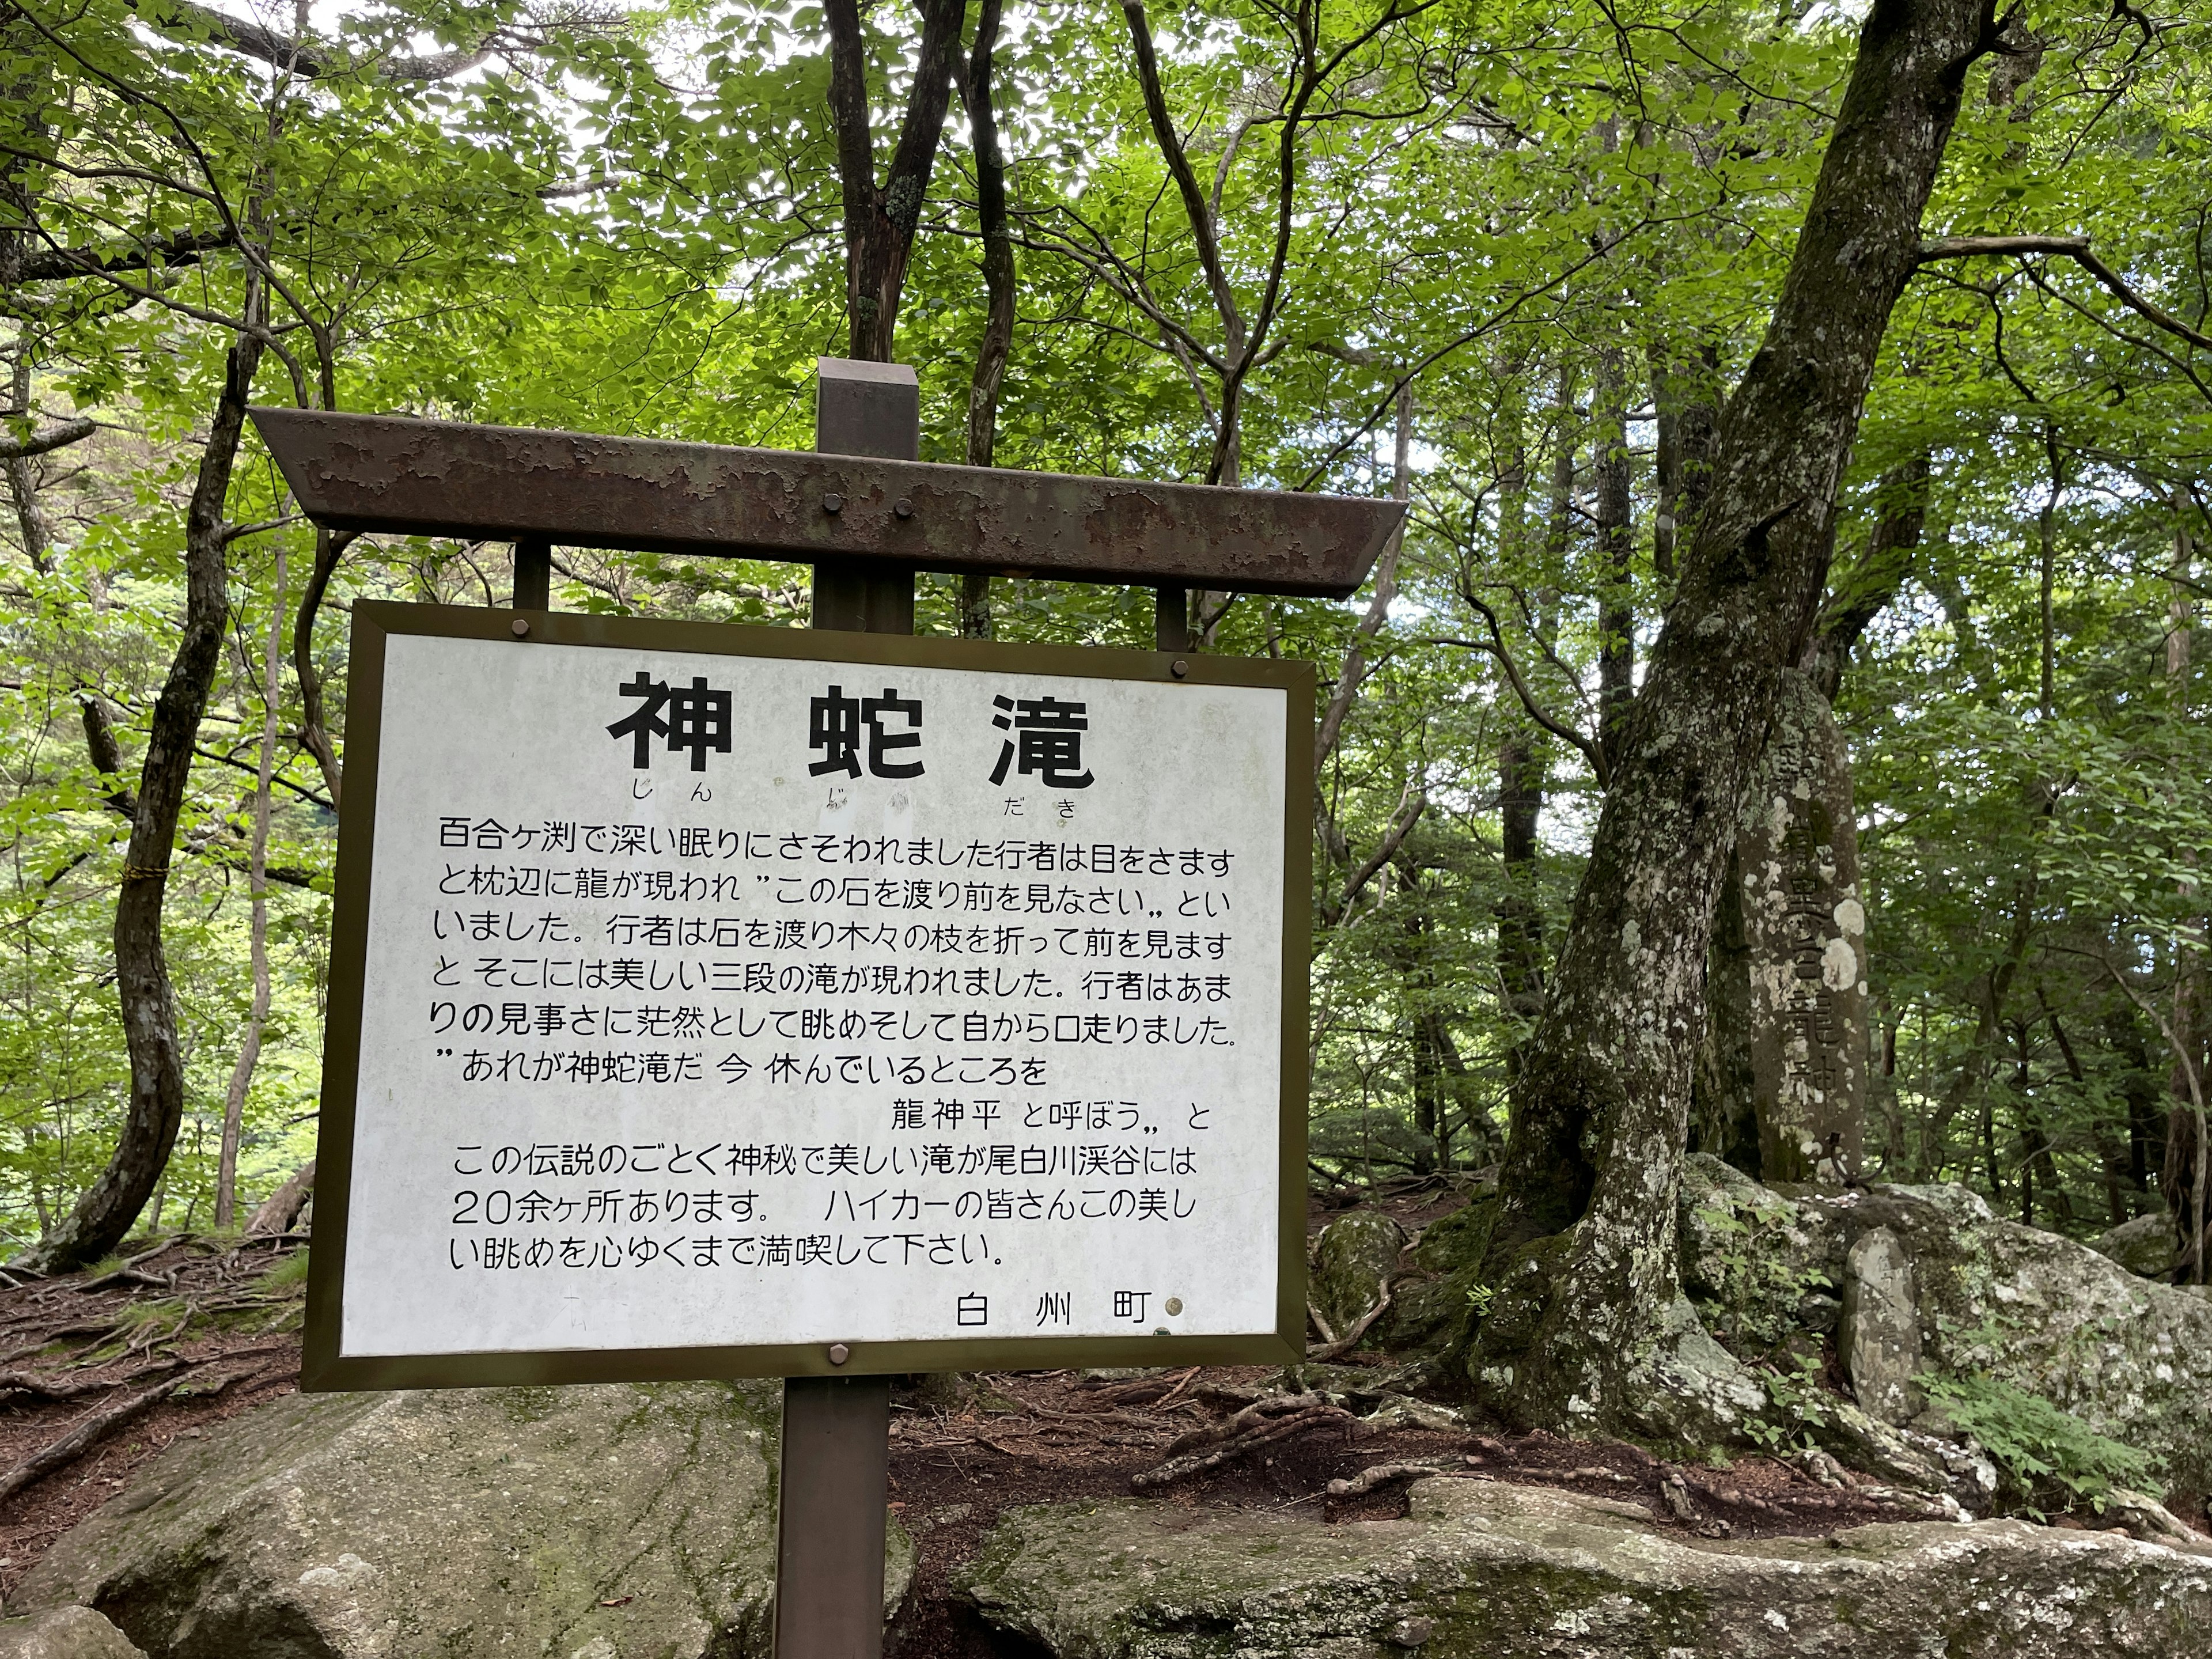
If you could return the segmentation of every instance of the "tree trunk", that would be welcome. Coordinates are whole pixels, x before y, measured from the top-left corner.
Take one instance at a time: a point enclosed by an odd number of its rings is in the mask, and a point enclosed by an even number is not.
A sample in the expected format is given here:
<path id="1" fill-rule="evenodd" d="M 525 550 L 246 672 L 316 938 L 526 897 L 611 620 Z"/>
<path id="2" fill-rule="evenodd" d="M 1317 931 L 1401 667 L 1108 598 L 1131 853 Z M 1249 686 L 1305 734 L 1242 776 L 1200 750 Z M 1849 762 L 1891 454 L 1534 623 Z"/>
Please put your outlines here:
<path id="1" fill-rule="evenodd" d="M 1717 349 L 1709 344 L 1699 349 L 1694 369 L 1685 362 L 1659 366 L 1654 374 L 1656 437 L 1655 465 L 1657 496 L 1653 542 L 1654 575 L 1663 587 L 1674 582 L 1677 573 L 1676 550 L 1686 532 L 1692 532 L 1709 483 L 1717 393 L 1711 386 L 1718 374 Z"/>
<path id="2" fill-rule="evenodd" d="M 1542 1012 L 1545 998 L 1544 927 L 1537 883 L 1540 850 L 1539 835 L 1547 772 L 1547 757 L 1538 735 L 1526 726 L 1517 726 L 1499 744 L 1498 789 L 1504 888 L 1496 907 L 1498 970 L 1505 1012 L 1516 1021 L 1534 1022 Z M 1517 1043 L 1509 1055 L 1509 1072 L 1521 1048 Z"/>
<path id="3" fill-rule="evenodd" d="M 316 758 L 332 809 L 342 807 L 342 768 L 326 724 L 321 675 L 313 656 L 313 635 L 315 621 L 343 553 L 356 537 L 357 532 L 336 532 L 317 526 L 315 562 L 296 611 L 293 637 L 294 672 L 301 699 L 301 744 Z"/>
<path id="4" fill-rule="evenodd" d="M 58 1226 L 31 1255 L 33 1264 L 49 1272 L 82 1265 L 103 1256 L 126 1235 L 165 1170 L 184 1112 L 184 1077 L 162 933 L 162 910 L 167 873 L 198 728 L 220 659 L 228 617 L 223 512 L 253 379 L 264 347 L 257 332 L 240 333 L 228 355 L 224 385 L 209 428 L 185 520 L 186 605 L 179 647 L 152 716 L 114 923 L 117 982 L 131 1070 L 130 1105 L 113 1158 Z M 255 313 L 258 300 L 249 293 L 247 315 Z"/>
<path id="5" fill-rule="evenodd" d="M 1417 1127 L 1422 1127 L 1429 1143 L 1425 1152 L 1417 1153 L 1416 1173 L 1425 1173 L 1421 1164 L 1447 1172 L 1452 1166 L 1456 1124 L 1465 1122 L 1470 1132 L 1470 1158 L 1479 1158 L 1482 1146 L 1469 1107 L 1467 1068 L 1450 1030 L 1449 1018 L 1442 1010 L 1431 1006 L 1419 1012 L 1413 1023 L 1413 1075 Z M 1424 991 L 1433 997 L 1434 986 L 1424 985 Z"/>
<path id="6" fill-rule="evenodd" d="M 1987 0 L 1876 0 L 1861 32 L 1858 56 L 1768 333 L 1720 419 L 1711 486 L 1601 818 L 1530 1062 L 1505 1164 L 1495 1255 L 1574 1227 L 1535 1341 L 1523 1351 L 1480 1353 L 1483 1387 L 1521 1419 L 1589 1433 L 1629 1426 L 1684 1439 L 1732 1434 L 1764 1397 L 1749 1378 L 1698 1378 L 1679 1360 L 1696 1324 L 1680 1293 L 1674 1248 L 1675 1205 L 1712 915 L 1747 774 L 1765 737 L 1784 668 L 1796 662 L 1812 629 L 1831 556 L 1836 496 L 1890 312 L 1917 264 L 1919 222 L 1958 109 L 1966 71 L 1993 43 Z"/>
<path id="7" fill-rule="evenodd" d="M 1493 907 L 1496 965 L 1501 1006 L 1513 1034 L 1505 1056 L 1508 1100 L 1515 1095 L 1527 1034 L 1544 1010 L 1546 977 L 1545 932 L 1540 893 L 1540 823 L 1549 770 L 1549 753 L 1543 733 L 1533 722 L 1510 719 L 1498 749 L 1498 801 L 1501 854 L 1501 890 Z M 1500 481 L 1498 555 L 1502 563 L 1527 558 L 1528 470 L 1525 446 L 1516 418 Z"/>
<path id="8" fill-rule="evenodd" d="M 1692 1144 L 1765 1181 L 1845 1180 L 1862 1169 L 1869 1036 L 1864 908 L 1857 888 L 1855 799 L 1849 754 L 1830 711 L 1855 642 L 1903 586 L 1923 529 L 1929 461 L 1925 453 L 1885 474 L 1876 491 L 1877 515 L 1864 550 L 1831 588 L 1797 674 L 1785 670 L 1784 699 L 1755 770 L 1720 894 L 1708 969 L 1708 1018 L 1693 1088 Z M 1797 952 L 1808 930 L 1850 948 L 1857 972 L 1803 975 Z M 1828 1133 L 1837 1133 L 1837 1157 L 1829 1157 Z"/>
<path id="9" fill-rule="evenodd" d="M 1633 705 L 1634 628 L 1632 577 L 1633 536 L 1632 483 L 1626 420 L 1626 391 L 1620 351 L 1610 348 L 1600 353 L 1595 435 L 1595 524 L 1599 566 L 1599 743 L 1609 770 L 1618 766 Z"/>
<path id="10" fill-rule="evenodd" d="M 1752 1001 L 1753 969 L 1745 933 L 1742 874 L 1738 850 L 1730 850 L 1717 902 L 1707 969 L 1707 1018 L 1692 1083 L 1692 1108 L 1687 1143 L 1690 1150 L 1716 1156 L 1757 1180 L 1761 1175 L 1759 1120 L 1753 1063 L 1755 1024 Z"/>
<path id="11" fill-rule="evenodd" d="M 246 1224 L 246 1232 L 248 1237 L 289 1231 L 313 1195 L 317 1160 L 310 1158 L 258 1207 Z"/>
<path id="12" fill-rule="evenodd" d="M 2100 1022 L 2106 1048 L 2120 1060 L 2122 1067 L 2118 1085 L 2127 1112 L 2126 1179 L 2134 1194 L 2130 1211 L 2136 1215 L 2154 1210 L 2168 1104 L 2166 1077 L 2154 1065 L 2136 1007 L 2123 998 L 2108 1006 Z"/>
<path id="13" fill-rule="evenodd" d="M 2176 1240 L 2177 1282 L 2205 1282 L 2209 1255 L 2212 1255 L 2212 1218 L 2208 1218 L 2208 1178 L 2212 1176 L 2212 1160 L 2208 1160 L 2203 1093 L 2204 942 L 2201 921 L 2194 940 L 2185 929 L 2177 938 L 2171 1026 L 2179 1046 L 2168 1081 L 2172 1099 L 2160 1182 Z M 2165 667 L 2171 714 L 2178 724 L 2188 721 L 2193 615 L 2191 583 L 2194 549 L 2184 503 L 2177 493 L 2169 580 L 2172 585 Z M 2180 889 L 2185 900 L 2197 896 L 2197 884 L 2186 881 Z"/>
<path id="14" fill-rule="evenodd" d="M 1876 488 L 1877 515 L 1866 545 L 1849 570 L 1832 585 L 1812 641 L 1800 664 L 1820 696 L 1832 703 L 1839 693 L 1844 670 L 1863 631 L 1895 597 L 1911 571 L 1925 526 L 1930 475 L 1930 457 L 1924 450 L 1911 461 L 1887 471 Z"/>
<path id="15" fill-rule="evenodd" d="M 39 481 L 36 461 L 29 456 L 11 453 L 0 460 L 0 474 L 4 474 L 16 515 L 21 542 L 27 562 L 41 574 L 50 574 L 51 528 L 38 498 Z M 27 414 L 31 410 L 34 372 L 33 350 L 34 337 L 27 327 L 20 325 L 14 354 L 10 410 Z M 0 232 L 0 250 L 16 237 L 11 233 Z M 0 270 L 4 270 L 8 258 L 0 251 Z M 4 192 L 0 192 L 0 202 L 7 199 Z"/>
<path id="16" fill-rule="evenodd" d="M 1007 212 L 1005 160 L 995 117 L 993 55 L 1001 14 L 1001 0 L 981 0 L 968 72 L 960 87 L 969 117 L 977 186 L 978 220 L 987 301 L 985 328 L 977 351 L 968 403 L 967 464 L 985 468 L 994 465 L 1000 392 L 1009 357 L 1016 312 L 1016 269 Z M 963 636 L 989 639 L 994 633 L 989 605 L 990 577 L 985 573 L 963 575 L 958 625 Z"/>
<path id="17" fill-rule="evenodd" d="M 285 584 L 285 560 L 281 544 L 275 553 L 271 612 L 264 662 L 262 733 L 258 756 L 252 835 L 249 855 L 251 967 L 253 984 L 251 1012 L 227 1091 L 216 1198 L 215 1226 L 219 1232 L 231 1227 L 235 1209 L 237 1167 L 245 1103 L 258 1060 L 272 995 L 267 945 L 267 850 L 277 725 Z"/>
<path id="18" fill-rule="evenodd" d="M 875 179 L 872 125 L 868 98 L 866 41 L 858 0 L 827 0 L 823 12 L 831 37 L 830 104 L 842 193 L 848 304 L 848 356 L 856 360 L 891 362 L 903 282 L 946 115 L 965 15 L 965 0 L 921 0 L 921 37 L 908 100 L 887 178 L 879 187 Z"/>

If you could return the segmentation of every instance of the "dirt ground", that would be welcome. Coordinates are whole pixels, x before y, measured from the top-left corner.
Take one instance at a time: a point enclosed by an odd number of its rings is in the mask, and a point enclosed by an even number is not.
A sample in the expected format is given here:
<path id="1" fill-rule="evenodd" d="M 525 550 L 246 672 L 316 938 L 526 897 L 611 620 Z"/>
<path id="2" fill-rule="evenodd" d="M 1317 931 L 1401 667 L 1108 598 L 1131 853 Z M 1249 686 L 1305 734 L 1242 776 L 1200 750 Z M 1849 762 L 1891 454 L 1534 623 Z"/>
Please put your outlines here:
<path id="1" fill-rule="evenodd" d="M 294 1390 L 300 1362 L 299 1332 L 303 1307 L 302 1240 L 286 1237 L 234 1247 L 176 1238 L 112 1271 L 21 1282 L 5 1273 L 0 1293 L 0 1598 L 5 1598 L 57 1537 L 121 1489 L 132 1469 L 179 1437 L 203 1433 L 211 1424 Z M 92 1429 L 117 1411 L 130 1411 L 76 1454 L 27 1481 L 27 1461 Z"/>
<path id="2" fill-rule="evenodd" d="M 1668 1465 L 1630 1445 L 1506 1432 L 1479 1421 L 1463 1428 L 1417 1407 L 1392 1407 L 1393 1427 L 1357 1420 L 1401 1397 L 1406 1381 L 1388 1355 L 1359 1354 L 1343 1365 L 1299 1368 L 1297 1386 L 1324 1389 L 1350 1410 L 1291 1388 L 1281 1369 L 1208 1367 L 1144 1372 L 1046 1372 L 903 1379 L 894 1395 L 890 1500 L 919 1547 L 918 1582 L 895 1632 L 896 1659 L 971 1659 L 1016 1651 L 952 1601 L 948 1579 L 1010 1505 L 1132 1495 L 1132 1481 L 1173 1459 L 1227 1451 L 1219 1465 L 1146 1487 L 1150 1501 L 1302 1514 L 1329 1523 L 1402 1515 L 1409 1476 L 1395 1476 L 1357 1496 L 1331 1496 L 1328 1487 L 1381 1464 L 1413 1463 L 1458 1478 L 1551 1486 L 1645 1504 L 1662 1528 L 1711 1537 L 1807 1534 L 1918 1513 L 1916 1499 L 1867 1484 L 1826 1485 L 1800 1466 L 1754 1456 L 1723 1467 Z M 0 1598 L 10 1593 L 57 1536 L 123 1488 L 133 1468 L 172 1443 L 294 1389 L 304 1292 L 302 1240 L 291 1237 L 239 1245 L 179 1238 L 108 1272 L 0 1285 Z M 1413 1231 L 1462 1200 L 1433 1185 L 1385 1195 L 1385 1206 Z"/>

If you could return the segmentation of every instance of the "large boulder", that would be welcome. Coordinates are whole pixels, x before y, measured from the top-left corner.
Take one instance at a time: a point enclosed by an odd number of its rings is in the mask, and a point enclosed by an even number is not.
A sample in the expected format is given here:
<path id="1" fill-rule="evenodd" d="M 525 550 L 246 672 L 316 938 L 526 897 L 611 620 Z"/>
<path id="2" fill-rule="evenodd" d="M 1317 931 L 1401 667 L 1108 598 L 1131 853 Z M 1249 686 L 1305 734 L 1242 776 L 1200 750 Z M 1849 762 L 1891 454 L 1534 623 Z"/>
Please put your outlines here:
<path id="1" fill-rule="evenodd" d="M 685 1383 L 293 1396 L 174 1444 L 141 1468 L 125 1491 L 58 1541 L 11 1598 L 10 1611 L 73 1603 L 94 1608 L 155 1659 L 414 1659 L 414 1656 L 505 1654 L 567 1659 L 766 1659 L 772 1609 L 779 1402 L 774 1384 Z M 914 1565 L 910 1541 L 894 1526 L 884 1590 L 887 1613 L 902 1595 Z"/>
<path id="2" fill-rule="evenodd" d="M 1413 1487 L 1407 1519 L 1334 1524 L 1271 1514 L 1121 1502 L 1049 1505 L 1010 1510 L 955 1583 L 985 1618 L 1068 1659 L 1379 1659 L 1409 1650 L 1496 1659 L 1660 1659 L 1719 1653 L 1741 1659 L 1920 1659 L 1935 1653 L 1954 1659 L 2166 1659 L 2198 1646 L 2212 1614 L 2212 1553 L 2014 1522 L 1875 1524 L 1824 1538 L 1711 1543 L 1661 1531 L 1641 1506 L 1551 1490 L 1435 1479 Z"/>
<path id="3" fill-rule="evenodd" d="M 1434 1354 L 1465 1335 L 1474 1301 L 1482 1298 L 1484 1260 L 1498 1207 L 1494 1194 L 1484 1194 L 1425 1226 L 1409 1252 L 1412 1273 L 1394 1285 L 1394 1305 L 1378 1333 L 1384 1346 L 1395 1352 Z"/>
<path id="4" fill-rule="evenodd" d="M 1347 1334 L 1381 1300 L 1408 1237 L 1396 1221 L 1377 1211 L 1354 1210 L 1331 1223 L 1314 1240 L 1310 1290 L 1313 1304 L 1339 1338 Z"/>
<path id="5" fill-rule="evenodd" d="M 1940 1378 L 1988 1379 L 2045 1401 L 2091 1429 L 2147 1454 L 2164 1480 L 2200 1492 L 2212 1488 L 2212 1301 L 2140 1278 L 2089 1248 L 2047 1232 L 1998 1218 L 1978 1195 L 1959 1186 L 1879 1186 L 1837 1193 L 1808 1187 L 1767 1188 L 1707 1156 L 1686 1159 L 1680 1235 L 1684 1282 L 1710 1328 L 1740 1351 L 1785 1341 L 1791 1329 L 1832 1323 L 1850 1252 L 1867 1236 L 1886 1228 L 1911 1267 L 1923 1373 Z"/>

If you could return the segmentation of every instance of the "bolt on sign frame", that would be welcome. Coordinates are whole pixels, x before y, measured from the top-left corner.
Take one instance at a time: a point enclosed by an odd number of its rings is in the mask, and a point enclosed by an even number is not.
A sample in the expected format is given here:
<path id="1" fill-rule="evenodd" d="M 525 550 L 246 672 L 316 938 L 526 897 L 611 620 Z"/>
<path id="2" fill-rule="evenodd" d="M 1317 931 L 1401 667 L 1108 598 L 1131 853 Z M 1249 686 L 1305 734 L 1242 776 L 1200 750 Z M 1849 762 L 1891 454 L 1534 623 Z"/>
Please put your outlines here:
<path id="1" fill-rule="evenodd" d="M 515 547 L 515 611 L 366 605 L 357 623 L 349 705 L 362 781 L 351 789 L 341 847 L 318 1212 L 327 1240 L 314 1261 L 304 1387 L 339 1389 L 761 1375 L 785 1376 L 775 1647 L 781 1659 L 877 1659 L 880 1647 L 890 1373 L 933 1369 L 1286 1360 L 1303 1353 L 1306 904 L 1312 681 L 1310 665 L 1188 656 L 1188 587 L 1349 597 L 1403 519 L 1400 502 L 920 464 L 918 386 L 911 367 L 823 359 L 817 385 L 817 452 L 768 451 L 258 407 L 253 419 L 304 512 L 325 527 L 510 540 Z M 1073 676 L 1171 684 L 1276 687 L 1287 693 L 1276 1330 L 1251 1336 L 998 1337 L 971 1340 L 342 1358 L 339 1339 L 378 744 L 386 643 L 394 634 Z M 812 562 L 814 627 L 841 632 L 834 644 L 792 632 L 550 614 L 550 548 L 555 544 Z M 917 568 L 1151 585 L 1158 594 L 1158 653 L 1027 647 L 910 638 Z"/>

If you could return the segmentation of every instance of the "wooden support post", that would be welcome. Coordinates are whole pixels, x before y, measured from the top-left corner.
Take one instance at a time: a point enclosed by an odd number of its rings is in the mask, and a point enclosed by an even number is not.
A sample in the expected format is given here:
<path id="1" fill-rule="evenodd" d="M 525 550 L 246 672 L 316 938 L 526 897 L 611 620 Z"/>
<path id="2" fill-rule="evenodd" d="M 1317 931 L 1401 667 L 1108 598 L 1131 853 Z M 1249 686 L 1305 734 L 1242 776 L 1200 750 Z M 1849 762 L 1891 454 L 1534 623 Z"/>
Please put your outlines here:
<path id="1" fill-rule="evenodd" d="M 550 610 L 550 541 L 541 538 L 518 538 L 514 544 L 513 608 L 520 609 Z"/>
<path id="2" fill-rule="evenodd" d="M 884 1617 L 890 1379 L 884 1376 L 848 1378 L 793 1377 L 786 1381 L 783 1410 L 775 1640 L 775 1659 L 880 1659 Z"/>
<path id="3" fill-rule="evenodd" d="M 775 1638 L 775 1659 L 881 1659 L 890 1382 L 885 1376 L 787 1378 L 784 1394 Z M 913 460 L 919 448 L 918 386 L 912 367 L 823 358 L 817 379 L 817 451 Z M 913 633 L 914 575 L 910 567 L 824 560 L 814 568 L 812 627 L 902 635 Z"/>
<path id="4" fill-rule="evenodd" d="M 1189 591 L 1179 586 L 1156 586 L 1156 650 L 1165 653 L 1186 653 L 1191 647 L 1188 611 Z"/>
<path id="5" fill-rule="evenodd" d="M 817 452 L 908 460 L 919 459 L 919 386 L 913 366 L 823 357 L 817 363 Z M 817 629 L 910 635 L 913 631 L 914 578 L 912 570 L 881 562 L 823 559 L 815 563 L 811 625 Z M 894 502 L 894 514 L 904 518 L 915 510 L 909 499 L 902 514 Z"/>

